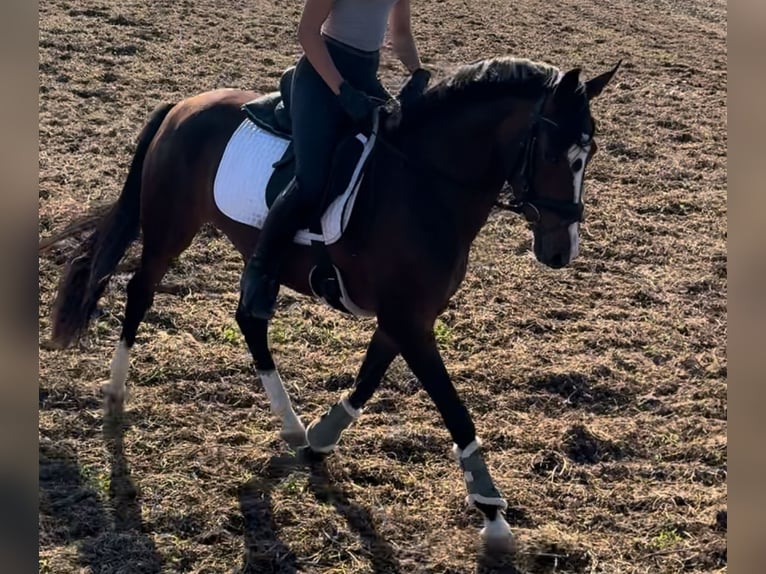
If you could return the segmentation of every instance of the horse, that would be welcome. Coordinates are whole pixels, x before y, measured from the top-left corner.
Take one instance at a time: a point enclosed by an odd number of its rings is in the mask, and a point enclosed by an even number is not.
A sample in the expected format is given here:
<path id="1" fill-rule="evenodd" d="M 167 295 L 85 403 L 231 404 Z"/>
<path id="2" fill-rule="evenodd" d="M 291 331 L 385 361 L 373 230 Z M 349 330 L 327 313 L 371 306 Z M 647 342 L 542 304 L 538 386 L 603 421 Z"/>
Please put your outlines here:
<path id="1" fill-rule="evenodd" d="M 292 446 L 327 455 L 335 449 L 343 431 L 358 418 L 394 358 L 400 354 L 431 398 L 452 438 L 454 454 L 463 472 L 467 504 L 483 514 L 482 542 L 512 547 L 514 538 L 503 513 L 508 504 L 495 486 L 482 455 L 482 445 L 469 412 L 458 395 L 436 345 L 433 326 L 466 275 L 471 244 L 497 205 L 524 216 L 532 233 L 532 250 L 539 263 L 558 270 L 579 256 L 579 230 L 584 208 L 583 183 L 585 171 L 597 149 L 590 103 L 601 94 L 621 64 L 589 80 L 581 80 L 579 67 L 563 72 L 552 64 L 511 57 L 495 57 L 464 65 L 427 89 L 416 102 L 379 117 L 376 144 L 370 156 L 347 227 L 338 241 L 324 246 L 324 254 L 344 275 L 346 292 L 361 312 L 376 318 L 376 326 L 353 386 L 329 411 L 305 427 L 292 405 L 268 346 L 268 321 L 251 317 L 239 303 L 235 316 L 274 414 L 281 422 L 280 436 Z M 188 247 L 204 223 L 218 227 L 246 262 L 258 240 L 258 228 L 232 219 L 220 211 L 212 194 L 218 167 L 231 136 L 243 120 L 243 105 L 260 95 L 249 90 L 219 89 L 158 106 L 142 128 L 121 194 L 71 256 L 60 279 L 52 309 L 52 344 L 65 349 L 86 333 L 101 295 L 131 242 L 142 236 L 140 266 L 127 284 L 127 301 L 119 341 L 111 363 L 111 377 L 104 389 L 107 410 L 119 412 L 125 399 L 129 357 L 139 326 L 170 263 Z M 308 279 L 317 259 L 316 248 L 295 242 L 288 250 L 280 271 L 279 283 L 307 296 L 316 296 Z"/>

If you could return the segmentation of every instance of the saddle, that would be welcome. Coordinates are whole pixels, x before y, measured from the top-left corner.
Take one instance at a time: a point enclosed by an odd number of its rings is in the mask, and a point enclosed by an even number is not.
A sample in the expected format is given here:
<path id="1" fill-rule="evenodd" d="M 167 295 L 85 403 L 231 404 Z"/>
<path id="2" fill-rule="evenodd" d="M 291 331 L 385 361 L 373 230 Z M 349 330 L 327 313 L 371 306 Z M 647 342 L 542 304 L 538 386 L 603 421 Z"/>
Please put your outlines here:
<path id="1" fill-rule="evenodd" d="M 243 109 L 251 121 L 260 127 L 278 136 L 290 139 L 292 135 L 292 120 L 289 110 L 292 80 L 295 70 L 294 66 L 287 69 L 281 76 L 278 90 L 244 104 Z"/>
<path id="2" fill-rule="evenodd" d="M 280 79 L 278 91 L 272 92 L 244 104 L 242 108 L 248 119 L 261 129 L 290 142 L 281 157 L 272 166 L 273 170 L 266 186 L 265 193 L 266 205 L 270 208 L 278 196 L 295 176 L 295 157 L 292 141 L 292 120 L 289 107 L 292 79 L 296 67 L 291 67 L 284 72 Z M 374 149 L 378 119 L 376 117 L 371 134 L 362 134 L 351 130 L 341 138 L 334 152 L 331 168 L 322 203 L 318 212 L 322 213 L 337 198 L 359 184 Z M 357 307 L 350 299 L 346 291 L 342 272 L 332 263 L 325 244 L 320 241 L 312 241 L 315 263 L 308 278 L 314 294 L 336 309 L 355 315 L 367 315 L 365 311 Z M 319 236 L 322 235 L 321 214 L 310 223 L 308 229 Z"/>
<path id="3" fill-rule="evenodd" d="M 266 192 L 266 203 L 270 207 L 281 192 L 289 183 L 295 174 L 295 156 L 292 143 L 292 120 L 289 108 L 292 80 L 295 70 L 294 66 L 287 69 L 280 78 L 279 90 L 265 95 L 244 104 L 242 108 L 249 120 L 261 128 L 276 136 L 290 141 L 282 157 L 273 164 L 274 171 L 267 185 Z M 332 166 L 323 201 L 319 211 L 323 211 L 331 202 L 346 190 L 348 186 L 361 177 L 372 153 L 364 154 L 368 139 L 373 134 L 362 134 L 350 131 L 341 138 L 336 148 L 332 162 Z M 311 231 L 319 232 L 319 218 L 310 227 Z M 364 155 L 364 164 L 358 166 Z"/>

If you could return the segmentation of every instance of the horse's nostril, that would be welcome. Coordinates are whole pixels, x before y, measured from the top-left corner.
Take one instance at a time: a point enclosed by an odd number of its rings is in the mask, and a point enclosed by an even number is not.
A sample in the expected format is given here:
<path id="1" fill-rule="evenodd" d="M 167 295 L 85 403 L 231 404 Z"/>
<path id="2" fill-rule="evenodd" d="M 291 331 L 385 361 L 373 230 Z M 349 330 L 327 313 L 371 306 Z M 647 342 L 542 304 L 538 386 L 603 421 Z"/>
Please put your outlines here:
<path id="1" fill-rule="evenodd" d="M 563 256 L 559 253 L 558 253 L 551 258 L 550 262 L 550 266 L 557 269 L 563 267 L 564 263 L 563 260 Z"/>

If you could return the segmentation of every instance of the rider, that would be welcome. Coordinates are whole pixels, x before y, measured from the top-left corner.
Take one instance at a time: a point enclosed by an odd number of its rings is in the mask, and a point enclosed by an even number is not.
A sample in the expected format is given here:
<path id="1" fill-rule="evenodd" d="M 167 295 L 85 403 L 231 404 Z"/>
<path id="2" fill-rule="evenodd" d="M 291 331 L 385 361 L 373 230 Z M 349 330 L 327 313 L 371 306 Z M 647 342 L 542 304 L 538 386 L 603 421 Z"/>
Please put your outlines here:
<path id="1" fill-rule="evenodd" d="M 291 242 L 296 232 L 319 214 L 335 146 L 344 128 L 367 126 L 376 107 L 370 97 L 387 100 L 389 95 L 378 79 L 379 53 L 388 23 L 394 52 L 412 74 L 398 96 L 403 100 L 419 96 L 428 84 L 430 73 L 422 68 L 411 29 L 409 0 L 306 0 L 298 29 L 298 39 L 305 53 L 297 63 L 292 82 L 290 107 L 293 126 L 293 143 L 296 160 L 296 177 L 273 203 L 260 234 L 255 251 L 247 263 L 241 282 L 241 302 L 243 310 L 255 317 L 269 319 L 273 314 L 279 286 L 278 270 L 281 253 Z"/>

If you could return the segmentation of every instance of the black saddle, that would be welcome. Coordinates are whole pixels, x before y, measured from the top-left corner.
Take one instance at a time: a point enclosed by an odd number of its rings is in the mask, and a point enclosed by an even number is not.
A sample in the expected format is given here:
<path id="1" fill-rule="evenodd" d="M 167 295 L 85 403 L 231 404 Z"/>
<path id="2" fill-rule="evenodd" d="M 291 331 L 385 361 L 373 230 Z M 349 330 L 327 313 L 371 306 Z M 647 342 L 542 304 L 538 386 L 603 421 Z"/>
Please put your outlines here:
<path id="1" fill-rule="evenodd" d="M 279 84 L 279 90 L 262 96 L 243 105 L 243 109 L 250 120 L 260 127 L 276 135 L 290 139 L 292 132 L 292 119 L 290 115 L 289 105 L 291 94 L 292 79 L 295 71 L 295 66 L 289 68 L 282 74 Z"/>

